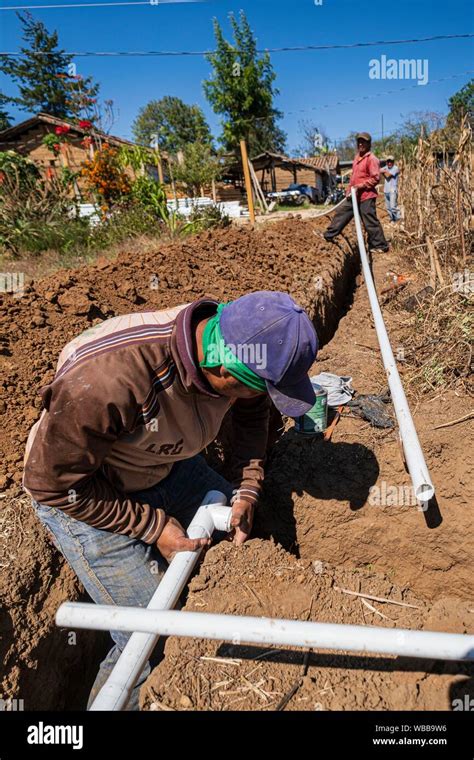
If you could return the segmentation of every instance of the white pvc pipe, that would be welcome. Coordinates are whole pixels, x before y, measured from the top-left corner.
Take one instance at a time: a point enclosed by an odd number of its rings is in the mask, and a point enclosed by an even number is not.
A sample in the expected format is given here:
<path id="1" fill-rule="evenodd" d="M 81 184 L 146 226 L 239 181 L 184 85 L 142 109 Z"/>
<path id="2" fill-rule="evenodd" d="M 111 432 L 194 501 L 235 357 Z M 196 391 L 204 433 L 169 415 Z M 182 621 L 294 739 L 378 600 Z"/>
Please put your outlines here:
<path id="1" fill-rule="evenodd" d="M 420 501 L 426 503 L 434 496 L 435 490 L 431 480 L 400 377 L 378 300 L 365 247 L 355 189 L 353 187 L 351 192 L 357 236 L 365 282 L 374 319 L 375 327 L 391 394 L 392 402 L 396 415 L 407 467 L 411 477 L 416 498 Z"/>
<path id="2" fill-rule="evenodd" d="M 159 611 L 147 609 L 78 603 L 65 603 L 59 608 L 56 619 L 58 624 L 72 628 L 113 629 L 125 631 L 140 631 L 155 635 L 176 636 L 230 641 L 234 643 L 255 643 L 261 645 L 294 646 L 307 648 L 350 651 L 447 660 L 474 660 L 474 636 L 461 634 L 326 623 L 179 611 Z"/>
<path id="3" fill-rule="evenodd" d="M 345 197 L 335 205 L 329 209 L 316 215 L 307 218 L 312 219 L 316 219 L 326 215 L 333 212 L 348 199 L 345 195 Z"/>
<path id="4" fill-rule="evenodd" d="M 156 644 L 158 637 L 154 632 L 134 632 L 125 646 L 107 681 L 101 689 L 90 708 L 91 711 L 108 710 L 120 710 L 125 709 L 132 691 Z M 148 605 L 148 610 L 168 610 L 175 606 L 203 549 L 193 552 L 189 551 L 179 552 L 175 555 Z M 187 533 L 188 538 L 209 538 L 215 530 L 230 532 L 231 507 L 225 507 L 226 497 L 222 492 L 210 491 L 206 495 L 188 528 Z M 59 609 L 56 618 L 57 625 L 62 625 L 62 615 Z M 114 626 L 109 627 L 105 625 L 105 630 L 115 630 Z M 98 607 L 103 608 L 99 605 L 89 605 Z"/>

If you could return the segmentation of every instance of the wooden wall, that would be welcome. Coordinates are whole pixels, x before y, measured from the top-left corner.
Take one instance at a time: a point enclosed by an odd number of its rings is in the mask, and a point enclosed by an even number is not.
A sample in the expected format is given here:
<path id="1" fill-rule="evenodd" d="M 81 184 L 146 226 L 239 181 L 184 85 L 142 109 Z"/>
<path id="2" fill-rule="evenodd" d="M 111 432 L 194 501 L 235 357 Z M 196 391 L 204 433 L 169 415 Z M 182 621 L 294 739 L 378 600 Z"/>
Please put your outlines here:
<path id="1" fill-rule="evenodd" d="M 296 170 L 296 183 L 301 184 L 305 184 L 322 189 L 322 175 L 314 170 L 310 169 L 301 168 Z M 274 170 L 275 174 L 276 192 L 286 189 L 289 185 L 295 182 L 293 171 L 289 171 L 276 166 Z M 271 172 L 268 170 L 258 171 L 257 175 L 264 192 L 272 192 Z"/>

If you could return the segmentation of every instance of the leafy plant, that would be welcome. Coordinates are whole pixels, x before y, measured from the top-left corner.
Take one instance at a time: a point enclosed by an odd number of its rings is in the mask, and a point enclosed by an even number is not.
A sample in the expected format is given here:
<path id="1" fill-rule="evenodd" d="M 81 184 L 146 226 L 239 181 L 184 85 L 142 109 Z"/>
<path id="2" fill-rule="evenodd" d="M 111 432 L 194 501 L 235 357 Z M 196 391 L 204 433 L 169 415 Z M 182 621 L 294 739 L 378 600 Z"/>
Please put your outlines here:
<path id="1" fill-rule="evenodd" d="M 231 221 L 228 215 L 222 211 L 220 207 L 216 205 L 212 205 L 201 208 L 195 207 L 190 216 L 190 221 L 195 224 L 194 231 L 200 231 L 215 227 L 220 228 L 229 226 Z"/>
<path id="2" fill-rule="evenodd" d="M 17 255 L 24 251 L 36 253 L 51 247 L 60 247 L 67 234 L 71 203 L 68 186 L 57 178 L 52 178 L 47 182 L 38 177 L 34 172 L 23 174 L 22 169 L 12 163 L 7 171 L 3 173 L 2 181 L 0 185 L 0 245 L 11 254 Z"/>
<path id="3" fill-rule="evenodd" d="M 151 210 L 158 215 L 162 207 L 166 205 L 166 195 L 162 186 L 158 183 L 149 177 L 144 176 L 136 179 L 131 186 L 131 194 L 133 199 L 147 209 Z"/>
<path id="4" fill-rule="evenodd" d="M 85 161 L 83 165 L 82 174 L 89 189 L 95 196 L 100 205 L 103 212 L 109 211 L 113 204 L 122 200 L 131 193 L 131 182 L 119 159 L 118 150 L 105 143 L 101 149 L 96 151 L 93 158 Z"/>
<path id="5" fill-rule="evenodd" d="M 181 236 L 193 231 L 195 223 L 185 220 L 177 211 L 171 210 L 166 206 L 160 209 L 159 214 L 162 225 L 169 237 L 174 238 Z"/>
<path id="6" fill-rule="evenodd" d="M 40 173 L 33 161 L 12 150 L 0 152 L 0 185 L 6 176 L 15 177 L 20 184 L 29 180 L 34 181 L 40 177 Z"/>

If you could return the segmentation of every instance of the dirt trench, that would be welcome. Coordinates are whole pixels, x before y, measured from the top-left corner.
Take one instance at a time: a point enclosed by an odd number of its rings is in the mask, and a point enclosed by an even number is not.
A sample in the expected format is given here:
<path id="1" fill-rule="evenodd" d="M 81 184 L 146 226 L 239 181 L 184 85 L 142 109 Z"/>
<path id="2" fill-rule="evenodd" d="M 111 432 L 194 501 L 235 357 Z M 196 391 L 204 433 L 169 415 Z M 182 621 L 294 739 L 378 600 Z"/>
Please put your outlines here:
<path id="1" fill-rule="evenodd" d="M 321 344 L 333 337 L 340 318 L 350 304 L 358 269 L 356 253 L 345 241 L 341 246 L 329 246 L 318 233 L 318 224 L 294 218 L 261 229 L 235 228 L 205 233 L 182 241 L 160 245 L 142 242 L 122 251 L 115 260 L 100 258 L 95 265 L 73 270 L 62 270 L 36 281 L 27 282 L 23 298 L 4 296 L 0 304 L 0 363 L 2 374 L 0 385 L 0 416 L 5 435 L 1 440 L 0 489 L 0 598 L 3 606 L 0 622 L 0 644 L 3 660 L 1 695 L 5 698 L 23 698 L 27 709 L 83 709 L 99 663 L 109 646 L 108 637 L 92 632 L 79 632 L 73 636 L 54 627 L 54 613 L 62 601 L 83 598 L 83 589 L 38 522 L 20 486 L 23 451 L 29 429 L 40 413 L 38 389 L 52 379 L 58 354 L 66 342 L 87 327 L 105 318 L 134 311 L 146 311 L 186 302 L 207 294 L 225 301 L 256 289 L 280 289 L 291 293 L 309 312 L 317 327 Z M 209 456 L 221 468 L 225 434 Z"/>
<path id="2" fill-rule="evenodd" d="M 20 489 L 21 463 L 27 432 L 39 413 L 38 389 L 53 378 L 55 362 L 63 345 L 86 327 L 109 316 L 164 307 L 208 295 L 225 300 L 259 288 L 286 290 L 305 307 L 315 321 L 323 346 L 314 369 L 352 375 L 358 392 L 379 392 L 386 386 L 364 287 L 355 288 L 358 259 L 349 241 L 330 247 L 319 234 L 326 224 L 294 218 L 255 230 L 240 228 L 210 232 L 170 244 L 133 243 L 113 260 L 103 257 L 92 266 L 59 272 L 27 285 L 23 299 L 5 298 L 0 306 L 1 420 L 6 437 L 2 438 L 0 524 L 1 651 L 3 655 L 2 696 L 24 698 L 26 709 L 83 709 L 100 659 L 109 645 L 106 637 L 93 632 L 78 632 L 75 640 L 53 626 L 54 612 L 62 601 L 81 597 L 82 587 L 47 538 Z M 411 505 L 375 506 L 369 502 L 371 486 L 408 484 L 394 432 L 376 431 L 358 418 L 343 417 L 330 444 L 297 436 L 288 421 L 269 458 L 262 500 L 256 516 L 255 536 L 240 550 L 226 543 L 211 548 L 190 586 L 186 609 L 458 631 L 472 630 L 473 591 L 468 508 L 472 500 L 472 458 L 466 446 L 468 428 L 433 430 L 435 423 L 462 416 L 466 400 L 449 391 L 416 407 L 415 420 L 437 490 L 439 506 L 424 515 Z M 449 709 L 453 699 L 467 691 L 473 669 L 437 663 L 314 652 L 302 676 L 302 654 L 171 638 L 166 643 L 164 658 L 142 690 L 143 709 L 273 709 L 301 675 L 303 682 L 285 709 Z M 390 255 L 373 263 L 379 288 L 388 269 L 406 269 L 406 263 Z M 416 605 L 409 607 L 367 601 L 373 609 L 340 588 Z M 394 346 L 403 312 L 390 306 L 383 310 Z M 206 453 L 225 474 L 226 429 L 218 445 Z M 202 657 L 232 658 L 235 665 Z"/>
<path id="3" fill-rule="evenodd" d="M 346 415 L 341 419 L 330 444 L 298 435 L 289 421 L 274 447 L 267 465 L 263 493 L 256 517 L 254 536 L 241 550 L 223 542 L 208 552 L 199 573 L 191 583 L 186 610 L 468 633 L 474 629 L 474 573 L 471 508 L 473 498 L 472 424 L 436 429 L 436 425 L 465 415 L 468 399 L 455 390 L 441 392 L 412 405 L 415 423 L 438 496 L 424 513 L 409 497 L 410 480 L 403 463 L 396 430 L 375 430 L 366 422 Z M 302 652 L 171 637 L 166 643 L 165 656 L 142 689 L 142 707 L 146 710 L 451 710 L 473 691 L 473 665 L 407 658 L 366 656 L 337 652 Z M 312 369 L 351 376 L 359 393 L 380 393 L 387 388 L 365 286 L 360 283 L 352 303 Z M 387 283 L 386 271 L 406 271 L 410 261 L 394 254 L 375 259 L 373 269 L 379 293 Z M 407 314 L 397 301 L 383 309 L 394 349 Z M 410 271 L 413 280 L 405 296 L 426 284 Z M 381 504 L 375 497 L 385 491 L 397 495 Z"/>

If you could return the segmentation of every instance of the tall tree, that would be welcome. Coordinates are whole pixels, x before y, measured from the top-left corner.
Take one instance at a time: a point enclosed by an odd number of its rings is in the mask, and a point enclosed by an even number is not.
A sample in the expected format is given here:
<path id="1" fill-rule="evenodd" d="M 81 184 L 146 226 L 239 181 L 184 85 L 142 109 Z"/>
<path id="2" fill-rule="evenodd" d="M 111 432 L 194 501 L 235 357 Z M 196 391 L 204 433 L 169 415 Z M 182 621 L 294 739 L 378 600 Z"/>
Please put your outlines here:
<path id="1" fill-rule="evenodd" d="M 189 192 L 194 196 L 201 194 L 204 188 L 210 186 L 213 180 L 217 179 L 222 170 L 218 157 L 213 154 L 209 146 L 204 145 L 200 142 L 187 144 L 183 150 L 182 163 L 177 163 L 174 169 L 175 178 L 184 185 Z"/>
<path id="2" fill-rule="evenodd" d="M 159 100 L 153 100 L 141 109 L 132 127 L 135 138 L 141 144 L 148 145 L 152 144 L 160 149 L 172 154 L 184 149 L 187 144 L 200 142 L 204 145 L 211 145 L 212 141 L 210 130 L 203 113 L 199 106 L 186 104 L 180 98 L 172 96 L 165 96 Z"/>
<path id="3" fill-rule="evenodd" d="M 472 79 L 458 91 L 450 97 L 448 102 L 450 109 L 448 116 L 448 124 L 459 124 L 464 116 L 467 115 L 467 116 L 472 128 L 474 128 L 474 79 Z"/>
<path id="4" fill-rule="evenodd" d="M 18 86 L 18 96 L 8 98 L 8 102 L 16 104 L 20 109 L 34 113 L 41 111 L 60 118 L 75 117 L 87 112 L 88 105 L 93 102 L 100 86 L 93 83 L 91 77 L 84 78 L 76 76 L 73 57 L 58 47 L 58 32 L 49 33 L 42 22 L 34 20 L 30 13 L 17 14 L 23 26 L 23 36 L 26 46 L 21 48 L 21 56 L 0 55 L 0 70 L 12 79 Z"/>
<path id="5" fill-rule="evenodd" d="M 10 118 L 8 113 L 4 106 L 8 102 L 8 98 L 0 91 L 0 131 L 4 130 L 11 126 Z"/>
<path id="6" fill-rule="evenodd" d="M 273 106 L 274 97 L 279 93 L 274 86 L 275 76 L 268 54 L 258 55 L 256 41 L 243 10 L 238 19 L 231 13 L 229 17 L 233 34 L 233 44 L 227 41 L 217 20 L 214 20 L 214 30 L 217 46 L 215 52 L 209 53 L 207 57 L 213 68 L 212 78 L 204 82 L 204 92 L 215 113 L 219 114 L 223 117 L 222 124 L 223 130 L 221 141 L 225 150 L 237 152 L 240 140 L 245 138 L 250 155 L 254 155 L 265 150 L 274 151 L 284 151 L 286 136 L 278 126 L 277 121 L 283 114 Z"/>

